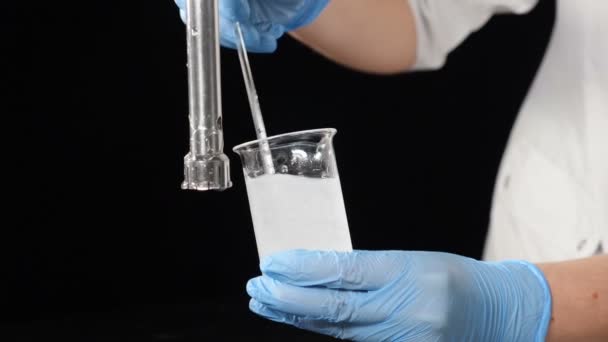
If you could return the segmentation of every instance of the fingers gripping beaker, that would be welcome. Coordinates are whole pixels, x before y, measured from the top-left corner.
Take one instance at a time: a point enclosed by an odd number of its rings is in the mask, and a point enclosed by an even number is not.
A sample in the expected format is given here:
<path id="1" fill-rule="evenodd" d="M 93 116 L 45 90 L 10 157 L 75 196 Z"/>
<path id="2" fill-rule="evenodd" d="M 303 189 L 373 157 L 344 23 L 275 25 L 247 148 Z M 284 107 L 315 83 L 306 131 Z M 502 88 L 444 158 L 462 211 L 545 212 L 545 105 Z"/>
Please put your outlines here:
<path id="1" fill-rule="evenodd" d="M 258 250 L 260 259 L 273 253 L 293 249 L 350 251 L 352 248 L 346 213 L 333 146 L 333 138 L 336 133 L 336 129 L 320 129 L 280 135 L 239 145 L 233 150 L 241 156 Z M 271 158 L 273 167 L 269 169 L 268 162 Z"/>

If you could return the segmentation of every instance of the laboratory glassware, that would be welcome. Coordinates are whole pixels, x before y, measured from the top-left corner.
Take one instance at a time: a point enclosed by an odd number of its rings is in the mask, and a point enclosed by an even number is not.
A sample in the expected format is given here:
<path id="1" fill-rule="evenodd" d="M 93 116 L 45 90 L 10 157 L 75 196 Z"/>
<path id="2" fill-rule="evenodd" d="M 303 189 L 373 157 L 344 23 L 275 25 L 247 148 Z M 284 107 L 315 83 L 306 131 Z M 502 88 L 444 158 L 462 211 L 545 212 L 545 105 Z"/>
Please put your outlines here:
<path id="1" fill-rule="evenodd" d="M 184 181 L 181 188 L 200 191 L 211 190 L 224 190 L 231 187 L 229 160 L 223 151 L 224 146 L 221 98 L 220 65 L 219 20 L 218 0 L 186 0 L 187 14 L 186 22 L 188 57 L 189 111 L 190 121 L 190 151 L 184 159 Z"/>
<path id="2" fill-rule="evenodd" d="M 346 212 L 333 145 L 333 139 L 337 131 L 331 128 L 288 133 L 250 142 L 237 146 L 233 150 L 240 156 L 244 173 L 257 246 L 260 259 L 276 252 L 294 249 L 351 251 L 352 247 Z M 267 165 L 268 151 L 272 162 L 271 174 Z"/>

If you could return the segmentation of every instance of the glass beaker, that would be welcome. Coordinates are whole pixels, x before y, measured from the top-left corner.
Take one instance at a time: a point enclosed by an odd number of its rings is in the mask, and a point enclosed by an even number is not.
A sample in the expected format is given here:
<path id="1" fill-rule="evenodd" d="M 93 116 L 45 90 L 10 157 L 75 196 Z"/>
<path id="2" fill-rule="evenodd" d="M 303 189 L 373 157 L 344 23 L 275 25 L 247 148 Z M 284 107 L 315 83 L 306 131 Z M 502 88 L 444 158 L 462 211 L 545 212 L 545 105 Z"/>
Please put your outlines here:
<path id="1" fill-rule="evenodd" d="M 333 146 L 333 138 L 337 132 L 335 129 L 318 129 L 278 135 L 266 139 L 254 141 L 237 146 L 233 150 L 241 157 L 258 251 L 260 260 L 271 253 L 294 249 L 351 251 L 352 247 L 343 197 Z"/>

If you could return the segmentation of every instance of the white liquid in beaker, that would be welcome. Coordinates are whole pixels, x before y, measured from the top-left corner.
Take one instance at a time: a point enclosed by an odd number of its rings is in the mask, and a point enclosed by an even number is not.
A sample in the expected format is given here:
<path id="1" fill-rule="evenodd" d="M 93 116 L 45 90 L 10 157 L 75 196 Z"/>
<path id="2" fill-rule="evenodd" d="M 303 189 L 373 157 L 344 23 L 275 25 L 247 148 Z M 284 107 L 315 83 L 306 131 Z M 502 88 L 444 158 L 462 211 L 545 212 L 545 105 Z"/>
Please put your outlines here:
<path id="1" fill-rule="evenodd" d="M 338 178 L 319 179 L 288 175 L 274 174 L 276 175 L 266 175 L 253 179 L 245 177 L 257 244 L 260 260 L 266 256 L 276 252 L 297 249 L 351 251 L 352 247 L 345 208 L 340 182 Z"/>

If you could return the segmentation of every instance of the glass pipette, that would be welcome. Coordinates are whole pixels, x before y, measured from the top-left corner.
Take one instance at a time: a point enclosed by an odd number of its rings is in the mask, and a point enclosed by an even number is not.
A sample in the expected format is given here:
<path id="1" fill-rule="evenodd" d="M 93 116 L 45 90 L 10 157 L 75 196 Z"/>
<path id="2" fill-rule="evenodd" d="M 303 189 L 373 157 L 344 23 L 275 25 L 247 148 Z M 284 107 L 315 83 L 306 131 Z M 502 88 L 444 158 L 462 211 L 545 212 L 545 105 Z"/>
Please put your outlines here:
<path id="1" fill-rule="evenodd" d="M 242 71 L 244 79 L 250 107 L 255 128 L 257 138 L 260 142 L 259 145 L 261 149 L 264 169 L 267 174 L 274 174 L 275 172 L 269 145 L 267 141 L 267 136 L 257 92 L 253 78 L 251 68 L 248 57 L 240 24 L 237 22 L 235 26 L 235 32 L 237 39 L 237 48 Z"/>

